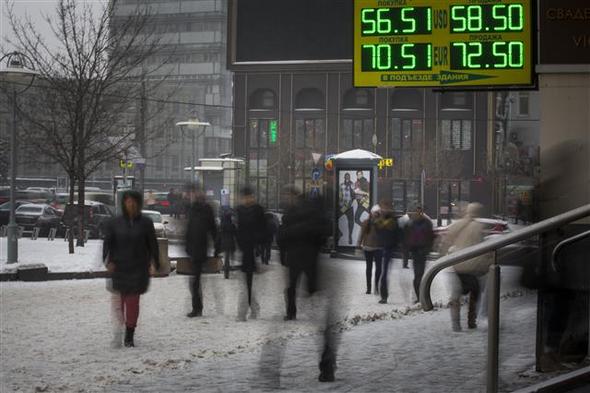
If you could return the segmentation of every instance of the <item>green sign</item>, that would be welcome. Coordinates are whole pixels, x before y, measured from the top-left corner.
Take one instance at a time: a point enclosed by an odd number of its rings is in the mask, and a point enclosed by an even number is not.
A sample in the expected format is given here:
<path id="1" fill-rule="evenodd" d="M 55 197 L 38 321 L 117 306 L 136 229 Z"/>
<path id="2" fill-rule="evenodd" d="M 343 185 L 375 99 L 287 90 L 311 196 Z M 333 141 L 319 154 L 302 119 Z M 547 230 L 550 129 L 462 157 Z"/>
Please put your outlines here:
<path id="1" fill-rule="evenodd" d="M 269 123 L 269 135 L 270 143 L 272 143 L 273 144 L 277 142 L 278 130 L 278 121 L 276 120 L 271 120 Z"/>

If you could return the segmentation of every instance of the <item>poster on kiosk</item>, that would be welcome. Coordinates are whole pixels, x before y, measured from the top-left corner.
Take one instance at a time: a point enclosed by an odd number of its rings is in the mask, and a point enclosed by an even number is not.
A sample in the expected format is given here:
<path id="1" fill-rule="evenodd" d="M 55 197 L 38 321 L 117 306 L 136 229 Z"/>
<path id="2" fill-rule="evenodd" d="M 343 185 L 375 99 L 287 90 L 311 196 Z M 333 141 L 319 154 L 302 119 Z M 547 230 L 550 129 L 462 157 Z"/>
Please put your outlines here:
<path id="1" fill-rule="evenodd" d="M 366 168 L 352 168 L 348 169 L 338 169 L 337 176 L 339 184 L 338 191 L 338 232 L 340 235 L 338 242 L 338 247 L 355 247 L 361 230 L 361 223 L 368 219 L 373 198 L 371 190 L 372 178 L 371 170 Z"/>
<path id="2" fill-rule="evenodd" d="M 372 152 L 358 149 L 341 153 L 330 158 L 335 171 L 334 182 L 335 218 L 333 232 L 334 241 L 333 246 L 339 249 L 353 248 L 357 246 L 358 240 L 360 235 L 362 222 L 369 218 L 370 210 L 377 197 L 377 166 L 382 157 Z"/>

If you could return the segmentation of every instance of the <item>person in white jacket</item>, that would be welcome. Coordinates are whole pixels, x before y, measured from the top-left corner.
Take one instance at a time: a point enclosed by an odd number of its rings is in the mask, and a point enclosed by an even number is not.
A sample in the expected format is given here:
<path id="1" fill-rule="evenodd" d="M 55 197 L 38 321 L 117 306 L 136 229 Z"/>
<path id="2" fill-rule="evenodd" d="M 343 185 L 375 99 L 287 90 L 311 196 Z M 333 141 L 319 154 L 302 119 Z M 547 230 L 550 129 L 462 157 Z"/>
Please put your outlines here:
<path id="1" fill-rule="evenodd" d="M 451 313 L 452 329 L 455 331 L 461 331 L 460 314 L 460 300 L 463 295 L 469 295 L 468 314 L 468 329 L 475 329 L 477 326 L 476 320 L 477 314 L 477 303 L 480 297 L 480 289 L 479 278 L 487 273 L 490 265 L 493 260 L 490 254 L 485 254 L 455 265 L 454 269 L 460 284 L 453 287 L 449 304 Z M 454 252 L 483 242 L 483 225 L 476 220 L 481 214 L 483 206 L 478 203 L 470 203 L 467 207 L 464 217 L 450 226 L 443 242 L 442 249 L 443 254 Z"/>

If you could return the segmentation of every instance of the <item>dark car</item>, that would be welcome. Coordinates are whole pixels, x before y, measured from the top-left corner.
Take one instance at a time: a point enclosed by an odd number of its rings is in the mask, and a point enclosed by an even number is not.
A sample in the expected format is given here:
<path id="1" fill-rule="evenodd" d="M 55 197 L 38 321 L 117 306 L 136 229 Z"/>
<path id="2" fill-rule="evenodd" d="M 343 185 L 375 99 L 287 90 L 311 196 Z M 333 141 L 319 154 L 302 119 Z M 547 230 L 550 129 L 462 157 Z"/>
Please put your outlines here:
<path id="1" fill-rule="evenodd" d="M 56 209 L 46 204 L 23 204 L 16 209 L 15 216 L 17 225 L 24 228 L 24 230 L 29 231 L 33 230 L 36 227 L 40 228 L 39 236 L 46 236 L 51 228 L 59 229 L 61 225 L 61 215 Z"/>
<path id="2" fill-rule="evenodd" d="M 95 238 L 103 238 L 104 226 L 108 220 L 114 217 L 112 210 L 109 207 L 102 203 L 94 201 L 86 200 L 84 208 L 85 210 L 85 229 L 90 230 L 90 237 Z M 66 205 L 62 220 L 63 226 L 67 228 L 74 228 L 74 232 L 76 234 L 79 216 L 78 205 L 76 201 L 76 203 Z"/>
<path id="3" fill-rule="evenodd" d="M 9 223 L 10 213 L 10 202 L 6 202 L 0 205 L 0 226 L 2 225 L 6 225 Z M 17 200 L 15 204 L 16 209 L 22 205 L 27 204 L 31 204 L 32 202 L 31 201 Z"/>

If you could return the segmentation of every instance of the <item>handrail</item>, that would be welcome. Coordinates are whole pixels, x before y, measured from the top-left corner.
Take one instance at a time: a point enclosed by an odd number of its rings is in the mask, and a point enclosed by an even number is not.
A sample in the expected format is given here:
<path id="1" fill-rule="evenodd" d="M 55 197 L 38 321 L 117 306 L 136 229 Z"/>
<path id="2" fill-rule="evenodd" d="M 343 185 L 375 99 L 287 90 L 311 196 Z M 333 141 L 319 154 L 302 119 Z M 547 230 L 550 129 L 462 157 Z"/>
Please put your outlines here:
<path id="1" fill-rule="evenodd" d="M 553 250 L 551 262 L 553 270 L 557 272 L 557 267 L 556 260 L 558 254 L 564 246 L 571 244 L 590 236 L 590 230 L 582 232 L 566 239 L 557 244 Z"/>
<path id="2" fill-rule="evenodd" d="M 503 247 L 545 232 L 571 222 L 590 216 L 590 203 L 580 207 L 536 223 L 524 228 L 503 236 L 485 241 L 479 244 L 462 249 L 452 254 L 444 256 L 438 259 L 436 264 L 430 267 L 425 273 L 421 282 L 420 289 L 420 299 L 423 311 L 429 311 L 433 309 L 430 291 L 432 282 L 437 274 L 444 269 L 458 264 L 464 261 L 498 249 Z"/>

